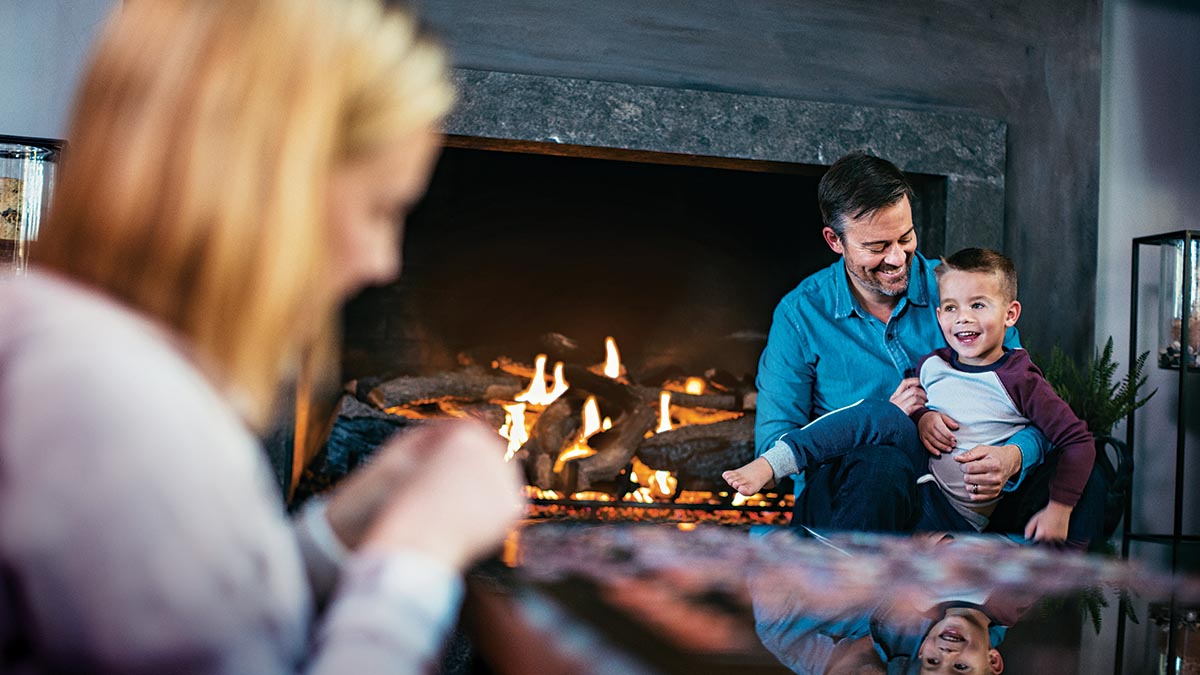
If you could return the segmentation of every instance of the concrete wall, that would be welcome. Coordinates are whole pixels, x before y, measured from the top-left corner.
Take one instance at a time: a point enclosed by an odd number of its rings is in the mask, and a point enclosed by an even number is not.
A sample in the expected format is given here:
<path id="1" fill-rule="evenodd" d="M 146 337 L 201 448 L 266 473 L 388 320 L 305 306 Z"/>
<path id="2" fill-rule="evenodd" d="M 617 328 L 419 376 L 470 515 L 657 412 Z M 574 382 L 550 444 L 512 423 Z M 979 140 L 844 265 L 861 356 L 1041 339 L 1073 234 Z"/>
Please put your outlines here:
<path id="1" fill-rule="evenodd" d="M 831 102 L 973 113 L 1009 124 L 1005 248 L 1017 261 L 1029 301 L 1021 329 L 1028 345 L 1046 353 L 1056 341 L 1078 354 L 1089 350 L 1093 331 L 1098 170 L 1100 0 L 1049 3 L 1036 0 L 980 3 L 966 0 L 876 2 L 851 0 L 729 2 L 725 0 L 609 0 L 603 3 L 586 0 L 422 0 L 423 11 L 454 48 L 457 64 L 467 68 L 713 90 Z"/>

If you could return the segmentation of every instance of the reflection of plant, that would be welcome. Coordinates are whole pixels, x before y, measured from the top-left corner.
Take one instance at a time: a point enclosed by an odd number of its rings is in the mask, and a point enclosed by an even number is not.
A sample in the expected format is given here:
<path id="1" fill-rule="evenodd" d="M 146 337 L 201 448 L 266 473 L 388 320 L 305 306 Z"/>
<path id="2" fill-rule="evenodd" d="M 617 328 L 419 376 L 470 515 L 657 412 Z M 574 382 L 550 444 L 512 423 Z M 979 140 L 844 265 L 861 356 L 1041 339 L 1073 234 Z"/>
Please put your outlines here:
<path id="1" fill-rule="evenodd" d="M 1080 367 L 1055 345 L 1045 371 L 1046 379 L 1052 384 L 1055 391 L 1087 425 L 1094 434 L 1108 435 L 1114 425 L 1145 404 L 1157 390 L 1140 399 L 1137 395 L 1148 379 L 1143 372 L 1149 352 L 1143 352 L 1134 362 L 1123 379 L 1113 382 L 1119 364 L 1112 360 L 1113 340 L 1110 336 L 1103 350 L 1097 350 L 1085 367 Z"/>

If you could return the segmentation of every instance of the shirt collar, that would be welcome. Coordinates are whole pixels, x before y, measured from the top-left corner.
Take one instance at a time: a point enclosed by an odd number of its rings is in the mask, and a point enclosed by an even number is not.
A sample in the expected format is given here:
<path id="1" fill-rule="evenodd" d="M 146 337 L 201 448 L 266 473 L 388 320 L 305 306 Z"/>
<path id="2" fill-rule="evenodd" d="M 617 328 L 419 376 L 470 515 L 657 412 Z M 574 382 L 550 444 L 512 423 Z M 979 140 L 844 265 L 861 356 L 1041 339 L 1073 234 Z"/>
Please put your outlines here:
<path id="1" fill-rule="evenodd" d="M 931 299 L 928 270 L 932 267 L 927 259 L 918 252 L 915 252 L 912 267 L 910 271 L 910 283 L 904 298 L 908 303 L 922 307 L 929 306 Z M 861 308 L 851 292 L 844 257 L 838 260 L 834 281 L 834 318 L 847 318 Z M 859 316 L 866 316 L 864 309 Z"/>

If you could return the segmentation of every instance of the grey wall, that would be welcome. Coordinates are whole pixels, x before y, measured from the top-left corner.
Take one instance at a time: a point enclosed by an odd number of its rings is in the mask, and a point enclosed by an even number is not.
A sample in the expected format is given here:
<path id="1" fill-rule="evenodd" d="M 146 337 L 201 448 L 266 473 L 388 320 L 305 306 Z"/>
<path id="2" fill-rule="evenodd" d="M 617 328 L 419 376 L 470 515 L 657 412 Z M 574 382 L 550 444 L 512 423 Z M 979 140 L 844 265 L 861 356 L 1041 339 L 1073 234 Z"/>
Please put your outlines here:
<path id="1" fill-rule="evenodd" d="M 874 2 L 858 0 L 728 2 L 724 0 L 605 0 L 422 0 L 421 9 L 454 48 L 456 64 L 467 68 L 724 91 L 819 101 L 973 113 L 1009 123 L 1005 249 L 1019 264 L 1027 306 L 1021 328 L 1029 345 L 1047 351 L 1056 340 L 1081 353 L 1091 344 L 1094 312 L 1098 153 L 1100 0 L 1048 3 L 1038 0 L 980 3 L 971 0 Z"/>
<path id="2" fill-rule="evenodd" d="M 64 137 L 74 90 L 90 46 L 109 10 L 119 0 L 0 0 L 0 134 L 55 138 Z"/>

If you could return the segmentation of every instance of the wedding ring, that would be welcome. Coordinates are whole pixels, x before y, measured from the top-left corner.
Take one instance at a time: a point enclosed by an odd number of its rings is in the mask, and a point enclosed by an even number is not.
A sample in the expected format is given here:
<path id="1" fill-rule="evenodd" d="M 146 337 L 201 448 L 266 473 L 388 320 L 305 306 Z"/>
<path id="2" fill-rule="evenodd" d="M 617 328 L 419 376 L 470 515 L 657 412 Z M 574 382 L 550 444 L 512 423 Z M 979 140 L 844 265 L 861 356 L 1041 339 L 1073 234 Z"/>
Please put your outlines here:
<path id="1" fill-rule="evenodd" d="M 978 484 L 972 484 L 971 488 L 972 494 L 978 494 L 979 486 Z"/>

